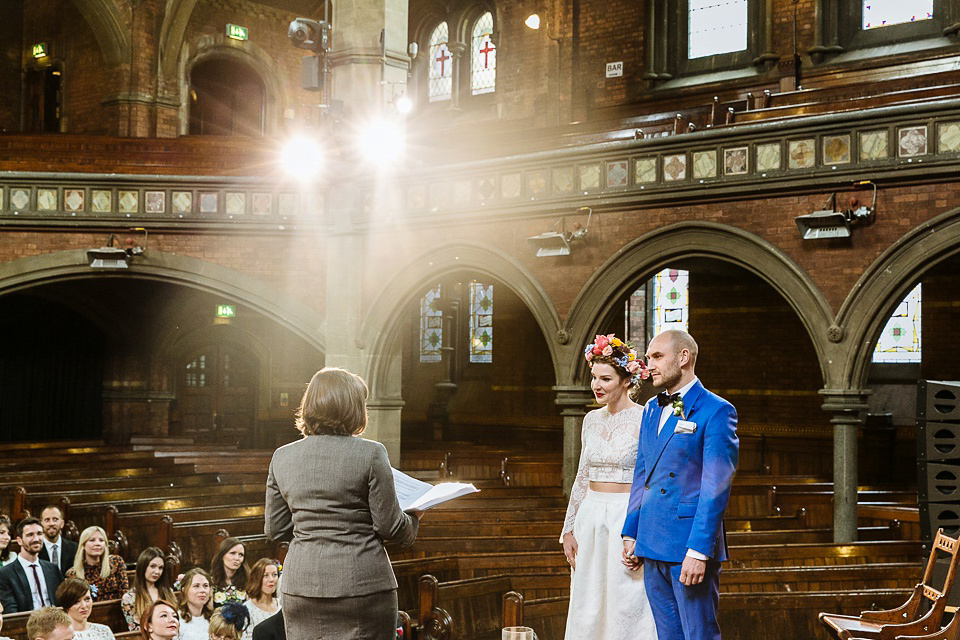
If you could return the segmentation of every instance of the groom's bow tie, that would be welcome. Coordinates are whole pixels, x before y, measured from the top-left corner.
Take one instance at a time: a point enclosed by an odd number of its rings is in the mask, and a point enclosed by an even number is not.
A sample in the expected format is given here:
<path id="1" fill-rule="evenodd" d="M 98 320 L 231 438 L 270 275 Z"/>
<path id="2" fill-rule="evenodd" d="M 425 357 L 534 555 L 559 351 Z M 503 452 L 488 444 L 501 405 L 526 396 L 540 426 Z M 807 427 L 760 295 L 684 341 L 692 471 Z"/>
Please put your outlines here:
<path id="1" fill-rule="evenodd" d="M 680 397 L 680 393 L 676 392 L 672 394 L 669 394 L 664 391 L 657 394 L 657 401 L 659 407 L 664 407 L 672 404 Z"/>

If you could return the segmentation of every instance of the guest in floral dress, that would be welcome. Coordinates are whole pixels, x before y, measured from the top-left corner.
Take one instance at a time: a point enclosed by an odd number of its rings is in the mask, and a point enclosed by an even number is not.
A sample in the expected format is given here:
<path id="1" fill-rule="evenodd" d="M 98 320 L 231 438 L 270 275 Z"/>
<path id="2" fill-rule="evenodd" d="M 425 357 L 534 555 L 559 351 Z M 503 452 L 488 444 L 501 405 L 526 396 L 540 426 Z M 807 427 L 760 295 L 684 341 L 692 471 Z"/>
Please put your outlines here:
<path id="1" fill-rule="evenodd" d="M 181 586 L 179 610 L 181 621 L 177 640 L 208 640 L 209 621 L 213 612 L 211 585 L 211 576 L 201 568 L 197 567 L 187 571 L 180 581 Z"/>
<path id="2" fill-rule="evenodd" d="M 169 574 L 165 569 L 164 556 L 162 551 L 156 547 L 149 547 L 140 554 L 137 561 L 133 585 L 121 598 L 121 607 L 130 631 L 140 630 L 139 620 L 142 613 L 151 604 L 158 599 L 162 599 L 168 602 L 176 602 L 176 597 L 171 587 Z"/>
<path id="3" fill-rule="evenodd" d="M 218 607 L 229 602 L 241 603 L 247 599 L 247 595 L 245 591 L 249 570 L 244 561 L 245 553 L 244 546 L 237 537 L 229 537 L 222 542 L 215 555 L 211 564 L 212 585 L 214 592 L 214 606 Z"/>
<path id="4" fill-rule="evenodd" d="M 68 569 L 66 573 L 67 578 L 75 577 L 86 581 L 91 587 L 94 601 L 120 599 L 129 587 L 124 561 L 121 557 L 108 554 L 107 537 L 105 531 L 96 525 L 87 528 L 81 533 L 78 544 L 79 548 L 72 568 Z"/>
<path id="5" fill-rule="evenodd" d="M 254 627 L 269 618 L 280 610 L 280 605 L 276 596 L 278 587 L 280 571 L 280 564 L 276 559 L 261 558 L 254 565 L 250 573 L 246 591 L 248 599 L 244 604 L 250 615 L 250 622 L 242 636 L 242 640 L 252 640 Z"/>
<path id="6" fill-rule="evenodd" d="M 58 588 L 56 594 L 57 603 L 67 614 L 71 620 L 75 640 L 115 640 L 115 636 L 110 628 L 105 625 L 87 622 L 92 610 L 94 600 L 91 593 L 91 586 L 84 580 L 77 578 L 67 578 Z"/>

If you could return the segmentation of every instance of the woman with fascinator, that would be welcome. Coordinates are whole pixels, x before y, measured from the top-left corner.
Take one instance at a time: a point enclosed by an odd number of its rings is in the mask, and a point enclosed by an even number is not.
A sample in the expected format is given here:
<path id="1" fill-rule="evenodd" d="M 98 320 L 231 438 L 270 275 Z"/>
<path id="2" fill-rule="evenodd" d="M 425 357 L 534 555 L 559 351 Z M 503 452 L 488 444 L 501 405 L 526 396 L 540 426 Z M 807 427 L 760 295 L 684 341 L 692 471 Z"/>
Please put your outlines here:
<path id="1" fill-rule="evenodd" d="M 571 567 L 571 592 L 565 637 L 604 640 L 656 640 L 657 636 L 654 620 L 645 592 L 642 569 L 632 570 L 623 565 L 621 533 L 625 518 L 637 454 L 643 408 L 632 400 L 631 391 L 648 375 L 640 357 L 630 345 L 611 335 L 597 335 L 594 342 L 586 347 L 584 354 L 591 371 L 591 389 L 600 408 L 589 412 L 584 418 L 581 437 L 582 451 L 560 539 L 566 559 Z"/>

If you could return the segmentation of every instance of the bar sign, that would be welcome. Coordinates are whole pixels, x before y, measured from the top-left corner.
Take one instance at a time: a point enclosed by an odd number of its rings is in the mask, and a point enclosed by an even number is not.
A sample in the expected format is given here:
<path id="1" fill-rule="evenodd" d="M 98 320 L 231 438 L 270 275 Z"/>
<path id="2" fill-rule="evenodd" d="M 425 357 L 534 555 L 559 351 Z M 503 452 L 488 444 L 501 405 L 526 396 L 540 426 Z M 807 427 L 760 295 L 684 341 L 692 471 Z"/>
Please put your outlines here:
<path id="1" fill-rule="evenodd" d="M 606 78 L 621 77 L 623 76 L 623 64 L 622 60 L 617 62 L 612 62 L 606 63 Z"/>

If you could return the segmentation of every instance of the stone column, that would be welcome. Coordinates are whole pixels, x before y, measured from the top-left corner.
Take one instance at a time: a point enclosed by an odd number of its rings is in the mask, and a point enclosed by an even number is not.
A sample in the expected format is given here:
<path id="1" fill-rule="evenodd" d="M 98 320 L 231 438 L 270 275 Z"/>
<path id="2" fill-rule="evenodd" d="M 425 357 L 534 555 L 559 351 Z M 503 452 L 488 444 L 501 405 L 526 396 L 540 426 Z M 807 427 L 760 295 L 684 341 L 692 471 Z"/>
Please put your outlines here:
<path id="1" fill-rule="evenodd" d="M 858 433 L 864 422 L 867 405 L 866 398 L 872 392 L 867 389 L 823 389 L 818 392 L 824 397 L 823 410 L 834 413 L 831 422 L 834 426 L 834 543 L 853 543 L 857 539 Z"/>
<path id="2" fill-rule="evenodd" d="M 463 56 L 467 49 L 466 45 L 462 43 L 452 41 L 447 44 L 452 56 L 451 65 L 451 80 L 452 84 L 449 110 L 454 111 L 460 111 L 460 92 L 469 90 L 470 73 L 467 71 L 466 78 L 467 85 L 464 85 L 464 77 L 462 72 L 463 64 Z"/>
<path id="3" fill-rule="evenodd" d="M 555 404 L 561 408 L 561 415 L 563 419 L 563 486 L 565 495 L 569 495 L 572 486 L 576 475 L 581 447 L 581 435 L 583 419 L 587 406 L 594 399 L 589 387 L 577 385 L 575 386 L 556 386 L 552 388 L 556 393 Z"/>
<path id="4" fill-rule="evenodd" d="M 368 401 L 368 425 L 363 437 L 380 441 L 386 448 L 391 462 L 395 467 L 400 464 L 401 413 L 404 403 L 401 392 L 402 358 L 401 342 L 397 339 L 385 352 L 374 354 L 368 354 L 366 372 L 368 383 L 371 387 L 371 397 Z M 366 345 L 361 345 L 366 353 Z"/>

